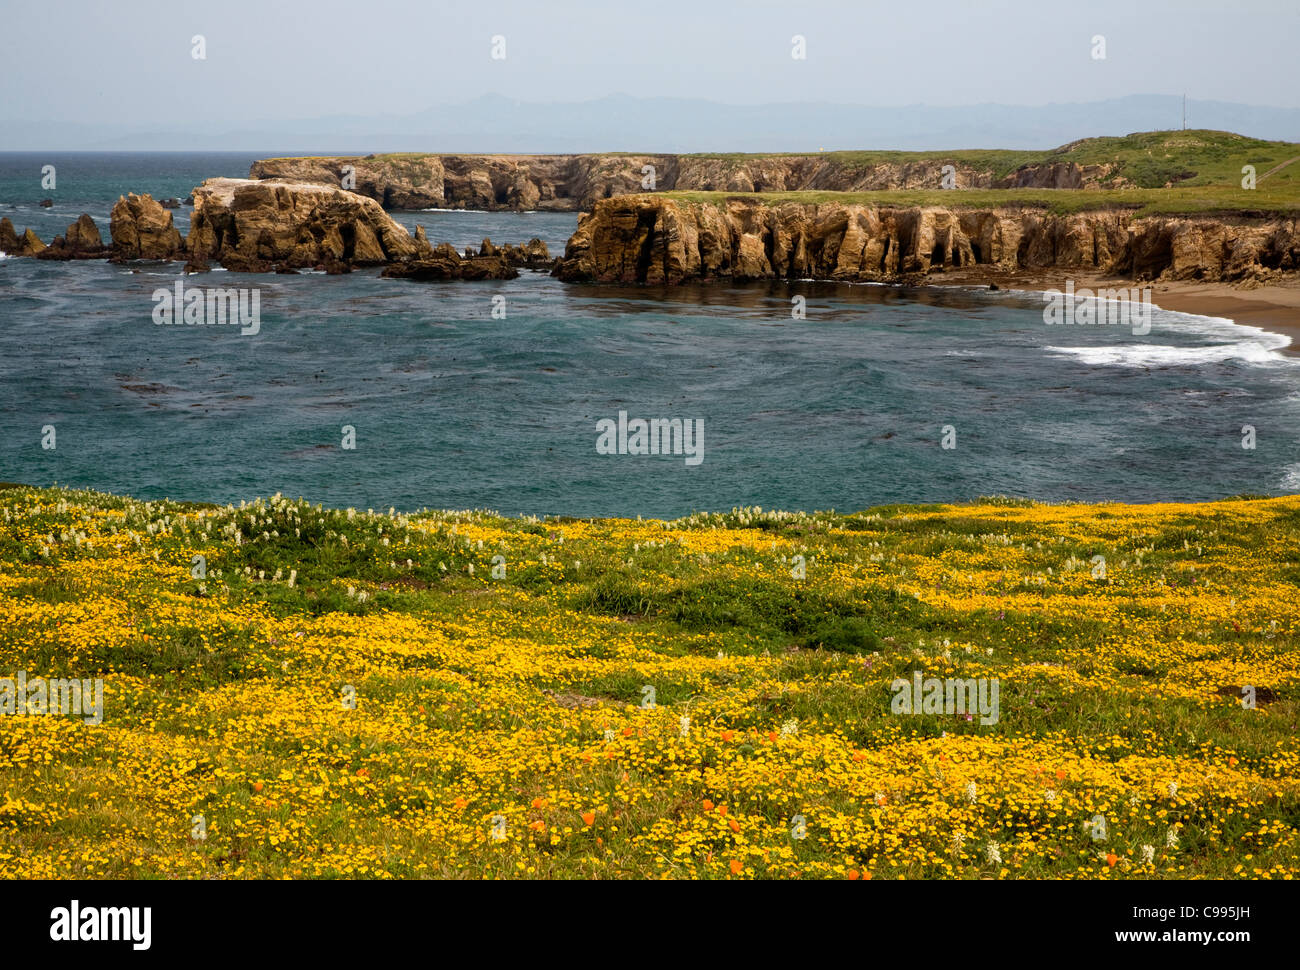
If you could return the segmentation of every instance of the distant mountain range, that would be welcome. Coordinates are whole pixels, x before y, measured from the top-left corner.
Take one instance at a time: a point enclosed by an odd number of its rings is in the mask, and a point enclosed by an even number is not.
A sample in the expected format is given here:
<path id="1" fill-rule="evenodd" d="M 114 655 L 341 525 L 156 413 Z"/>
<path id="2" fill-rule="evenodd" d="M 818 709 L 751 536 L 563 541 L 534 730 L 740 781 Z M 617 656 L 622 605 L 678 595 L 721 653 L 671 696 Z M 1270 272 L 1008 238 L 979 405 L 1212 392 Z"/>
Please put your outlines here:
<path id="1" fill-rule="evenodd" d="M 463 104 L 436 106 L 412 115 L 354 115 L 225 125 L 199 119 L 156 118 L 125 126 L 35 121 L 0 122 L 0 151 L 104 150 L 197 151 L 221 150 L 292 153 L 357 153 L 405 151 L 485 153 L 668 152 L 765 152 L 861 149 L 934 150 L 965 148 L 1048 149 L 1080 138 L 1183 127 L 1183 102 L 1179 96 L 1141 95 L 1103 101 L 1032 106 L 985 104 L 960 107 L 916 106 L 879 107 L 818 102 L 730 105 L 699 99 L 645 98 L 617 95 L 585 102 L 527 103 L 491 94 Z M 1188 100 L 1186 127 L 1225 130 L 1268 140 L 1300 141 L 1300 109 Z"/>

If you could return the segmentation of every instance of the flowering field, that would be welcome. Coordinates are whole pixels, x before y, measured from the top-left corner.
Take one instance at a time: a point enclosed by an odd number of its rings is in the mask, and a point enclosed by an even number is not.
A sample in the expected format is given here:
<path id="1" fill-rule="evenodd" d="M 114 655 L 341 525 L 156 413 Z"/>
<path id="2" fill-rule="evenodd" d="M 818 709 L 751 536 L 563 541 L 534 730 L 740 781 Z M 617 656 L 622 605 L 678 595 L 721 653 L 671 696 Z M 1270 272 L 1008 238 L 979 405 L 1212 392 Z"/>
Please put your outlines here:
<path id="1" fill-rule="evenodd" d="M 1300 499 L 1236 500 L 1200 505 L 1040 505 L 997 499 L 978 505 L 889 507 L 851 516 L 743 511 L 671 521 L 505 519 L 483 512 L 402 514 L 324 509 L 275 497 L 238 508 L 138 502 L 96 493 L 15 488 L 0 490 L 0 676 L 27 688 L 0 718 L 0 872 L 9 877 L 331 877 L 1008 878 L 1291 877 L 1300 870 L 1300 742 L 1296 742 L 1300 563 Z M 998 714 L 899 712 L 896 685 L 916 675 L 997 684 Z M 42 678 L 103 679 L 102 720 L 32 708 L 32 684 Z"/>

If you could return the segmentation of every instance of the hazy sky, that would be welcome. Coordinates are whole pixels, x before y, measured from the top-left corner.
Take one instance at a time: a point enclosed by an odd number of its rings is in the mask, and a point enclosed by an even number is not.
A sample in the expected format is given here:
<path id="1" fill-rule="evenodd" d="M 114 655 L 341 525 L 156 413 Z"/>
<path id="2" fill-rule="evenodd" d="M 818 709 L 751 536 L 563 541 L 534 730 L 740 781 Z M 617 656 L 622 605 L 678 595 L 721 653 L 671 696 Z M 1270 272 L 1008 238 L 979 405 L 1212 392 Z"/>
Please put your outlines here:
<path id="1" fill-rule="evenodd" d="M 622 3 L 611 0 L 416 0 L 315 0 L 309 4 L 277 0 L 3 0 L 5 83 L 0 118 L 92 122 L 211 118 L 214 123 L 345 114 L 403 114 L 492 92 L 528 101 L 583 100 L 613 94 L 692 97 L 734 103 L 813 100 L 880 105 L 1044 104 L 1150 93 L 1300 108 L 1300 2 L 1296 0 L 1104 0 L 1066 4 L 1051 0 L 821 0 L 718 2 L 687 0 Z M 193 60 L 190 39 L 198 33 L 206 38 L 207 60 Z M 806 36 L 807 59 L 791 58 L 791 37 Z M 506 37 L 506 59 L 491 58 L 493 35 Z M 1106 37 L 1106 60 L 1092 59 L 1092 37 Z"/>

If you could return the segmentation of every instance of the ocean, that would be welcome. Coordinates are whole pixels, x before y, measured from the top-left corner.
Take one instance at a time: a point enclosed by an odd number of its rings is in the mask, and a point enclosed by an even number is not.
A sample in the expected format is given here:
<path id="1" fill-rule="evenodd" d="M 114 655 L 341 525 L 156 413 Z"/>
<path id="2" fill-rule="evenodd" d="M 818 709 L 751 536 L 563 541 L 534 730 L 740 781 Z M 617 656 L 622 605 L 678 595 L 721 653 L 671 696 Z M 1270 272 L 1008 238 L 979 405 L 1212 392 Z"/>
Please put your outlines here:
<path id="1" fill-rule="evenodd" d="M 1046 326 L 1039 294 L 940 287 L 912 288 L 803 282 L 640 288 L 568 285 L 526 270 L 514 281 L 423 283 L 381 279 L 377 268 L 342 276 L 215 273 L 185 277 L 183 286 L 257 289 L 262 320 L 255 335 L 233 327 L 158 326 L 153 292 L 181 280 L 181 264 L 64 263 L 0 258 L 0 481 L 84 487 L 148 498 L 227 502 L 278 492 L 330 505 L 366 508 L 489 508 L 508 514 L 668 517 L 740 506 L 851 511 L 887 503 L 950 502 L 1002 494 L 1048 501 L 1198 501 L 1245 493 L 1273 495 L 1300 492 L 1300 359 L 1282 354 L 1288 338 L 1219 319 L 1155 311 L 1149 334 L 1121 328 Z M 108 211 L 120 193 L 184 197 L 206 176 L 242 176 L 260 154 L 0 154 L 0 214 L 48 241 L 84 210 L 108 239 Z M 408 228 L 421 223 L 433 244 L 521 243 L 540 236 L 557 256 L 578 222 L 576 213 L 424 212 L 393 213 Z M 699 463 L 682 454 L 598 453 L 598 421 L 621 422 L 658 419 L 703 429 Z M 56 167 L 57 189 L 41 189 L 41 169 Z M 806 317 L 792 317 L 792 299 L 805 298 Z M 175 211 L 177 228 L 188 230 L 188 208 Z"/>

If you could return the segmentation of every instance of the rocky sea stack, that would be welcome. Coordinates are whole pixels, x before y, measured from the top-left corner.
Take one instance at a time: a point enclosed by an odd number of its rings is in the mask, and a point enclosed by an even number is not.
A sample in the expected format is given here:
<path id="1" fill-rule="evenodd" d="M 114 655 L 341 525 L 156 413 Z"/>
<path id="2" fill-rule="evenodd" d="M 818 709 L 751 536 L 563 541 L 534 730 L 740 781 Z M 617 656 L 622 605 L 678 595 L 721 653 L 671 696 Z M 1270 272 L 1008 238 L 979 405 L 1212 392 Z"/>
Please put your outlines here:
<path id="1" fill-rule="evenodd" d="M 373 200 L 332 186 L 279 180 L 251 180 L 216 178 L 207 180 L 194 191 L 194 207 L 187 247 L 191 261 L 217 260 L 229 270 L 266 271 L 278 263 L 292 268 L 323 267 L 327 261 L 341 261 L 358 266 L 381 265 L 417 256 L 417 242 Z"/>
<path id="2" fill-rule="evenodd" d="M 174 226 L 171 212 L 165 209 L 148 194 L 140 195 L 131 193 L 118 199 L 110 214 L 110 232 L 112 239 L 112 259 L 119 261 L 139 259 L 168 260 L 181 258 L 184 252 L 184 242 L 180 233 Z"/>

